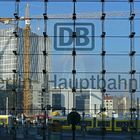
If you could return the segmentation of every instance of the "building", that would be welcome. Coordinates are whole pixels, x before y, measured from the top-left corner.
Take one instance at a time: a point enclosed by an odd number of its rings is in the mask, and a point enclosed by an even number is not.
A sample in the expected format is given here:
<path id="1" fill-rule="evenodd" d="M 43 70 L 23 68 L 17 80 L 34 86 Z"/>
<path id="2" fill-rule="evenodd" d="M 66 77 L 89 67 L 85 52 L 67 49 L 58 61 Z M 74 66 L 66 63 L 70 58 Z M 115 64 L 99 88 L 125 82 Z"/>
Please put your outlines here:
<path id="1" fill-rule="evenodd" d="M 90 89 L 83 89 L 82 91 L 78 89 L 77 88 L 75 96 L 76 102 L 76 110 L 80 113 L 85 112 L 85 114 L 94 116 L 94 115 L 99 113 L 100 111 L 101 106 L 102 102 L 102 97 L 101 92 L 96 90 Z M 67 114 L 72 111 L 71 110 L 73 107 L 73 94 L 71 90 L 72 89 L 52 89 L 51 92 L 51 104 L 52 106 L 56 105 L 67 108 L 66 109 L 66 114 Z"/>
<path id="2" fill-rule="evenodd" d="M 113 97 L 111 96 L 104 96 L 104 107 L 106 108 L 106 112 L 108 117 L 112 117 L 113 109 Z"/>
<path id="3" fill-rule="evenodd" d="M 12 89 L 15 88 L 17 93 L 16 94 L 16 98 L 17 106 L 22 108 L 23 92 L 23 81 L 24 73 L 23 69 L 24 59 L 24 30 L 20 28 L 18 30 L 18 37 L 15 37 L 13 33 L 15 29 L 11 27 L 12 28 L 0 29 L 0 37 L 1 35 L 0 42 L 0 79 L 4 81 L 7 81 L 7 85 L 12 85 L 11 93 L 13 92 Z M 45 62 L 44 57 L 43 53 L 45 46 L 43 37 L 39 37 L 36 33 L 30 32 L 30 83 L 30 93 L 31 105 L 33 112 L 31 113 L 38 113 L 39 108 L 40 109 L 47 104 L 49 104 L 49 95 L 46 90 L 42 92 L 42 88 L 46 88 L 44 77 L 43 70 L 46 68 L 46 71 L 50 71 L 50 57 L 46 55 L 47 59 L 47 62 Z M 50 48 L 50 42 L 48 38 L 46 41 L 46 50 L 47 52 Z M 46 63 L 46 66 L 45 67 L 45 63 Z M 15 102 L 14 99 L 13 102 Z"/>
<path id="4" fill-rule="evenodd" d="M 10 37 L 14 35 L 12 34 L 14 29 L 13 28 L 9 28 L 7 29 L 0 29 L 0 34 L 2 37 L 0 39 L 0 77 L 2 80 L 13 79 L 13 74 L 12 72 L 14 68 L 15 70 L 16 66 L 16 56 L 14 56 L 13 51 L 14 50 L 15 50 L 17 46 L 16 43 L 16 39 L 14 37 Z"/>
<path id="5" fill-rule="evenodd" d="M 73 106 L 73 95 L 70 89 L 65 89 L 58 88 L 54 89 L 51 89 L 51 93 L 50 97 L 51 101 L 50 100 L 51 106 L 56 106 L 65 107 L 66 109 L 66 114 L 68 114 L 71 110 Z"/>
<path id="6" fill-rule="evenodd" d="M 131 106 L 131 101 L 129 97 L 127 96 L 114 96 L 113 99 L 113 106 L 114 110 L 119 116 L 120 117 L 127 115 L 125 114 L 130 114 L 130 110 L 129 110 Z"/>

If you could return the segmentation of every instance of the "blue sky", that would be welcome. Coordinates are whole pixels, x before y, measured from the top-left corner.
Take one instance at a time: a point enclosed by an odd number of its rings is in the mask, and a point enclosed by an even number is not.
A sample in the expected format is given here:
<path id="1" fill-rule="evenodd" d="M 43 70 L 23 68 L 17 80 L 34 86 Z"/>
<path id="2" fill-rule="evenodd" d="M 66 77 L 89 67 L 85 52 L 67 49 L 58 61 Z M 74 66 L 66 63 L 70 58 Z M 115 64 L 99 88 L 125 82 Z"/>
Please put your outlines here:
<path id="1" fill-rule="evenodd" d="M 77 56 L 76 61 L 76 65 L 77 71 L 88 72 L 100 72 L 101 70 L 101 59 L 100 55 L 89 55 L 90 54 L 98 53 L 99 54 L 101 51 L 101 38 L 97 37 L 95 39 L 95 48 L 94 50 L 89 52 L 89 51 L 82 52 L 82 53 L 86 53 L 87 55 L 83 55 Z M 106 35 L 111 36 L 128 36 L 130 31 L 129 30 L 130 26 L 128 20 L 106 20 L 105 25 L 105 27 Z M 62 51 L 63 52 L 58 52 L 53 49 L 52 48 L 52 53 L 61 53 L 62 55 L 53 56 L 52 59 L 52 70 L 55 71 L 66 72 L 70 72 L 69 76 L 68 77 L 72 77 L 71 73 L 72 67 L 72 59 L 71 55 L 64 55 L 66 53 L 71 54 L 71 52 L 70 51 L 66 52 Z M 106 69 L 107 71 L 116 72 L 114 71 L 122 72 L 126 72 L 130 71 L 129 64 L 129 57 L 130 56 L 127 55 L 123 56 L 106 56 Z M 129 38 L 106 38 L 106 42 L 105 44 L 107 53 L 124 53 L 128 54 L 130 45 Z M 48 13 L 51 14 L 72 14 L 72 3 L 53 2 L 48 4 Z M 101 3 L 98 2 L 90 3 L 91 2 L 85 3 L 80 2 L 76 4 L 76 12 L 79 13 L 85 13 L 100 12 L 101 10 Z M 117 12 L 123 11 L 128 12 L 128 18 L 129 16 L 129 3 L 125 2 L 108 2 L 105 6 L 105 11 L 108 12 L 116 11 Z M 12 2 L 0 2 L 0 17 L 13 17 L 14 9 L 14 3 Z M 30 5 L 30 13 L 31 17 L 35 16 L 42 15 L 44 11 L 43 7 L 43 3 L 37 2 L 31 2 Z M 139 36 L 139 37 L 135 39 L 135 48 L 137 52 L 137 54 L 140 54 L 139 44 L 140 40 L 140 31 L 139 27 L 140 23 L 140 20 L 136 20 L 135 23 L 135 31 L 137 36 Z M 100 36 L 101 34 L 101 21 L 99 20 L 80 20 L 83 22 L 90 22 L 94 24 L 95 26 L 95 36 Z M 33 21 L 32 24 L 32 30 L 33 30 L 39 34 L 43 32 L 43 26 L 42 21 Z M 51 21 L 49 21 L 48 33 L 53 35 L 53 28 L 55 23 L 61 21 L 55 20 Z M 140 68 L 139 64 L 140 60 L 140 56 L 136 56 L 135 62 L 135 66 L 137 71 L 140 72 Z M 25 7 L 26 3 L 24 2 L 20 4 L 20 16 L 24 16 Z M 135 3 L 135 11 L 139 11 L 140 7 L 140 3 Z M 86 77 L 90 76 L 85 73 L 84 74 L 80 74 L 79 77 Z M 121 75 L 128 78 L 130 76 L 128 75 Z M 108 77 L 117 77 L 113 75 L 109 76 L 108 74 Z M 41 28 L 38 32 L 37 27 L 37 26 Z M 65 74 L 60 75 L 66 77 L 68 76 Z M 140 18 L 140 14 L 135 17 Z M 20 23 L 23 27 L 24 23 L 24 22 Z M 62 20 L 61 22 L 67 22 Z M 33 25 L 37 25 L 36 27 Z M 53 47 L 53 42 L 52 45 Z"/>

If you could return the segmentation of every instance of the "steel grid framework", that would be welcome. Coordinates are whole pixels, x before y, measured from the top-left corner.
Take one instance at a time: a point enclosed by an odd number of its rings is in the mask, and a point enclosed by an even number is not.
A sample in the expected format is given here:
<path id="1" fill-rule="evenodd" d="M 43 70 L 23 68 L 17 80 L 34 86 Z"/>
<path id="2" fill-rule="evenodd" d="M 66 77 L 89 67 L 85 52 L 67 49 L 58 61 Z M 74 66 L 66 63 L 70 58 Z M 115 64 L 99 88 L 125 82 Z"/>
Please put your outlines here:
<path id="1" fill-rule="evenodd" d="M 138 61 L 136 64 L 136 57 L 140 57 L 140 52 L 136 50 L 135 45 L 135 39 L 139 43 L 140 35 L 136 33 L 139 27 L 135 27 L 135 23 L 140 21 L 139 12 L 135 11 L 135 5 L 139 4 L 140 0 L 100 0 L 102 1 L 96 0 L 66 0 L 68 1 L 60 0 L 37 0 L 44 6 L 44 10 L 42 16 L 36 17 L 31 17 L 30 20 L 40 20 L 43 24 L 43 30 L 42 34 L 37 35 L 41 38 L 44 38 L 44 49 L 42 54 L 29 54 L 32 55 L 43 55 L 43 60 L 44 68 L 41 70 L 43 71 L 33 72 L 30 73 L 43 74 L 43 79 L 44 83 L 44 90 L 42 90 L 43 94 L 51 92 L 48 79 L 48 75 L 58 74 L 59 75 L 65 74 L 65 76 L 69 75 L 72 79 L 72 88 L 71 88 L 73 95 L 73 107 L 76 107 L 75 99 L 76 89 L 77 89 L 76 84 L 76 78 L 81 74 L 86 74 L 88 75 L 93 74 L 100 75 L 102 80 L 102 85 L 101 89 L 102 97 L 102 104 L 101 111 L 104 111 L 105 106 L 104 105 L 104 96 L 109 93 L 110 95 L 114 92 L 119 92 L 123 93 L 128 91 L 130 96 L 131 101 L 130 106 L 131 120 L 130 118 L 131 123 L 134 120 L 133 111 L 132 109 L 136 108 L 139 118 L 139 108 L 136 104 L 135 93 L 139 94 L 140 90 L 135 89 L 132 82 L 127 90 L 112 90 L 104 88 L 104 82 L 108 75 L 115 75 L 119 74 L 126 75 L 132 81 L 140 74 L 140 71 L 135 69 L 138 67 Z M 46 38 L 51 38 L 60 37 L 50 34 L 49 33 L 49 20 L 63 21 L 68 20 L 73 24 L 73 36 L 72 35 L 73 42 L 73 46 L 71 52 L 69 51 L 64 52 L 58 51 L 60 52 L 49 50 L 47 48 Z M 76 50 L 76 40 L 77 36 L 74 33 L 76 33 L 76 24 L 79 19 L 85 20 L 89 19 L 93 21 L 97 21 L 100 22 L 100 33 L 94 34 L 95 41 L 100 41 L 100 47 L 101 49 L 97 52 L 87 52 L 89 51 L 81 52 Z M 57 69 L 53 71 L 47 71 L 48 56 L 54 57 L 63 55 L 71 57 L 72 61 L 71 66 L 72 64 L 71 70 L 67 71 L 64 68 L 64 71 L 57 71 Z M 78 63 L 82 63 L 76 60 L 78 56 L 82 56 L 88 55 L 87 56 L 99 57 L 100 61 L 101 61 L 100 66 L 100 70 L 94 71 L 83 71 L 77 68 Z M 129 69 L 128 71 L 114 71 L 106 70 L 106 57 L 110 58 L 114 56 L 119 58 L 121 56 L 129 58 L 129 62 L 127 65 Z M 59 16 L 49 16 L 48 12 L 49 8 L 49 3 L 53 3 L 55 6 L 55 2 L 69 3 L 72 9 L 71 11 L 72 13 L 67 16 L 63 15 Z M 126 29 L 128 33 L 128 35 L 119 34 L 115 35 L 107 34 L 108 30 L 105 25 L 110 23 L 106 21 L 126 21 L 130 28 Z M 118 39 L 118 41 L 122 39 L 127 39 L 127 43 L 129 40 L 129 51 L 127 52 L 119 51 L 116 53 L 110 51 L 110 53 L 107 52 L 107 43 L 108 39 Z M 128 13 L 128 17 L 121 15 L 115 16 L 110 17 L 111 13 L 108 14 L 108 11 L 106 11 L 106 6 L 110 3 L 116 3 L 123 3 L 129 5 Z M 97 4 L 101 4 L 100 5 L 101 10 L 92 17 L 92 12 L 89 17 L 87 14 L 79 16 L 80 14 L 76 12 L 78 3 L 89 3 L 89 2 Z M 15 38 L 18 44 L 19 40 L 20 36 L 17 36 L 20 25 L 19 24 L 24 19 L 20 19 L 20 7 L 23 3 L 21 2 L 27 2 L 23 0 L 15 0 L 15 11 L 12 13 L 17 15 L 15 17 L 10 19 L 14 19 L 14 25 L 15 31 L 13 35 Z M 17 96 L 17 91 L 13 88 L 18 87 L 18 72 L 13 71 L 13 84 L 12 93 L 14 98 L 18 97 Z M 20 110 L 15 102 L 13 106 L 12 110 Z M 90 67 L 96 67 L 94 61 Z M 7 0 L 7 2 L 14 2 L 14 0 Z M 29 2 L 34 2 L 34 0 L 30 0 Z M 18 61 L 18 53 L 16 56 Z M 104 117 L 102 117 L 103 123 L 104 121 Z M 132 132 L 131 138 L 134 136 Z M 96 14 L 99 16 L 96 18 Z M 25 55 L 24 53 L 19 55 Z M 59 65 L 63 65 L 61 62 Z M 30 37 L 35 37 L 34 35 Z M 137 102 L 139 102 L 138 100 L 137 98 Z M 53 63 L 53 61 L 50 62 Z M 117 25 L 120 26 L 122 25 Z M 8 54 L 11 55 L 13 54 Z M 13 99 L 16 100 L 18 99 Z"/>

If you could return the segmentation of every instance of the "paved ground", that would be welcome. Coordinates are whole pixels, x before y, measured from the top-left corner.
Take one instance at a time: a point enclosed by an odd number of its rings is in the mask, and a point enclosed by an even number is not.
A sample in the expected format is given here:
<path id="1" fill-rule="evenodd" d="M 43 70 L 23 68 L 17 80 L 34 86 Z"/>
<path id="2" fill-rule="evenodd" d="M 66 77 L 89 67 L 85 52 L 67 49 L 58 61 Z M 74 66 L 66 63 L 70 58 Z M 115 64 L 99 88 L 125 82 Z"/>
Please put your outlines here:
<path id="1" fill-rule="evenodd" d="M 0 129 L 0 140 L 43 140 L 42 134 L 43 135 L 41 128 L 39 131 L 37 128 L 27 128 L 29 129 L 18 128 L 16 131 L 16 133 L 11 132 L 9 135 L 6 129 Z M 140 140 L 140 134 L 136 134 L 136 133 L 132 135 L 129 133 L 108 133 L 103 136 L 102 133 L 94 133 L 84 135 L 79 133 L 76 133 L 76 135 L 75 140 Z M 48 135 L 46 132 L 46 140 L 72 140 L 72 133 L 70 132 L 66 132 L 60 133 L 52 132 Z"/>
<path id="2" fill-rule="evenodd" d="M 140 140 L 140 136 L 136 136 L 131 139 L 131 137 L 129 136 L 115 136 L 111 135 L 113 136 L 109 135 L 111 136 L 104 136 L 106 137 L 98 136 L 86 136 L 84 137 L 80 136 L 76 136 L 75 140 Z M 0 134 L 0 139 L 3 140 L 43 140 L 43 138 L 38 136 L 39 137 L 35 136 L 31 136 L 20 138 L 14 138 L 11 136 L 1 136 Z M 53 135 L 48 139 L 47 137 L 46 140 L 72 140 L 72 137 L 70 136 L 64 136 L 62 137 L 61 135 L 61 137 L 54 135 Z"/>

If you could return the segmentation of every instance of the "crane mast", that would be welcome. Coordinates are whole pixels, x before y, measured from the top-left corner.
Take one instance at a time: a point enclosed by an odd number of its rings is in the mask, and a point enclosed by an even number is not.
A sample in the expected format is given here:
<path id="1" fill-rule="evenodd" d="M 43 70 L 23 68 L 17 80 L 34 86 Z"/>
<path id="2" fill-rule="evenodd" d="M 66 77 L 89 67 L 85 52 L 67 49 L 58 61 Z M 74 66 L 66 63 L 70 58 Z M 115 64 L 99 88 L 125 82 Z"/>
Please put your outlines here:
<path id="1" fill-rule="evenodd" d="M 30 20 L 28 19 L 29 17 L 29 4 L 26 5 L 25 16 L 26 20 L 25 21 L 25 26 L 26 26 L 24 30 L 24 53 L 23 57 L 24 61 L 24 69 L 23 67 L 24 73 L 24 83 L 23 98 L 23 105 L 24 113 L 27 115 L 29 115 L 30 111 L 31 104 L 30 100 L 31 102 L 30 95 Z"/>

